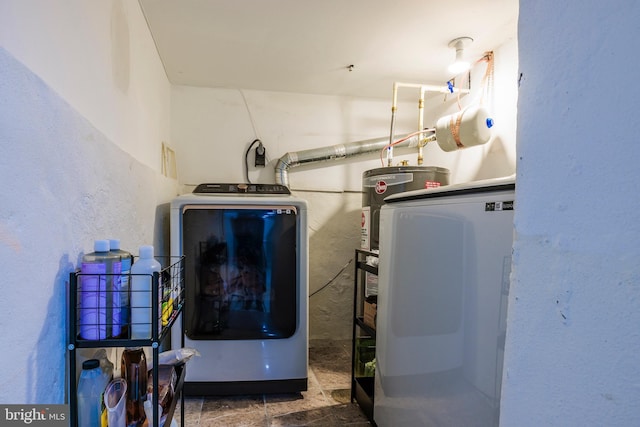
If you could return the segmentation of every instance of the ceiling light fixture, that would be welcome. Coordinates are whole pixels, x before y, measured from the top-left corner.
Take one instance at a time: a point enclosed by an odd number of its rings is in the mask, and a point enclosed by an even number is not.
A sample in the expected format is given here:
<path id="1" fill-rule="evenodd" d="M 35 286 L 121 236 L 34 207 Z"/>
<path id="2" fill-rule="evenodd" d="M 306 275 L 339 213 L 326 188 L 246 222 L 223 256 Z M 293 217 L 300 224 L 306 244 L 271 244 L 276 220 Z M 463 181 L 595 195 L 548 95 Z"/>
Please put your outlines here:
<path id="1" fill-rule="evenodd" d="M 453 73 L 454 75 L 458 75 L 464 72 L 469 70 L 471 65 L 470 62 L 465 59 L 464 54 L 464 47 L 469 44 L 473 42 L 473 39 L 469 37 L 459 37 L 449 42 L 448 46 L 455 49 L 456 53 L 455 60 L 448 68 L 449 72 Z"/>

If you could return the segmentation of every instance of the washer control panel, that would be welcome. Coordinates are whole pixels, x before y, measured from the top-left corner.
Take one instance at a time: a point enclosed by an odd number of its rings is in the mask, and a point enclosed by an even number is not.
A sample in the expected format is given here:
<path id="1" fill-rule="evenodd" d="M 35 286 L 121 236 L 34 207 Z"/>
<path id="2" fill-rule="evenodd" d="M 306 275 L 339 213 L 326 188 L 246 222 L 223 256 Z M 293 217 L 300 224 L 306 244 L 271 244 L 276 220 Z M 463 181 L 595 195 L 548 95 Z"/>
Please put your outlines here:
<path id="1" fill-rule="evenodd" d="M 246 194 L 254 195 L 258 194 L 279 195 L 291 195 L 290 190 L 286 186 L 278 184 L 251 184 L 241 183 L 237 184 L 223 183 L 206 183 L 200 184 L 193 190 L 193 194 Z"/>

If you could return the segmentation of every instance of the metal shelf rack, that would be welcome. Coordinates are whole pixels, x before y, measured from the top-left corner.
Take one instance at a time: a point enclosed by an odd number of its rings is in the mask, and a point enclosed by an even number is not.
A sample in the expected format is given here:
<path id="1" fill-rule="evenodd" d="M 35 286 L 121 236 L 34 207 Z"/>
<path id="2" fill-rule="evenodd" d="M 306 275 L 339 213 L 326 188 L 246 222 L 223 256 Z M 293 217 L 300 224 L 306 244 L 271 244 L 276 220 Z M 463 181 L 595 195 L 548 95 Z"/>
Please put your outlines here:
<path id="1" fill-rule="evenodd" d="M 82 339 L 79 335 L 82 320 L 78 314 L 80 309 L 79 302 L 82 292 L 80 284 L 82 276 L 122 276 L 114 274 L 83 274 L 79 270 L 70 273 L 67 310 L 68 330 L 67 349 L 69 353 L 68 363 L 69 373 L 68 385 L 69 389 L 70 419 L 70 426 L 74 427 L 78 425 L 76 372 L 77 368 L 77 350 L 84 348 L 145 347 L 151 347 L 153 366 L 152 371 L 153 385 L 159 384 L 158 371 L 160 345 L 169 334 L 173 324 L 182 311 L 184 302 L 184 281 L 185 261 L 184 257 L 155 256 L 162 266 L 161 272 L 147 275 L 152 283 L 150 300 L 159 302 L 151 305 L 151 337 L 147 339 L 132 339 L 124 337 L 109 338 L 94 340 Z M 179 397 L 181 403 L 181 425 L 184 427 L 184 395 L 182 391 L 186 369 L 186 365 L 182 364 L 175 367 L 177 379 L 174 396 L 164 421 L 165 426 L 170 426 Z M 160 415 L 158 410 L 159 394 L 159 386 L 154 386 L 152 394 L 153 402 L 152 406 L 154 423 L 156 427 L 160 426 Z M 172 308 L 168 314 L 168 303 Z M 137 276 L 131 273 L 130 278 Z"/>
<path id="2" fill-rule="evenodd" d="M 366 263 L 366 257 L 378 257 L 377 253 L 359 249 L 355 249 L 355 258 L 353 313 L 352 346 L 351 391 L 351 402 L 357 402 L 371 423 L 375 426 L 373 414 L 374 406 L 374 376 L 363 372 L 364 359 L 375 359 L 375 350 L 376 330 L 364 321 L 364 312 L 366 277 L 366 272 L 378 276 L 378 267 Z"/>

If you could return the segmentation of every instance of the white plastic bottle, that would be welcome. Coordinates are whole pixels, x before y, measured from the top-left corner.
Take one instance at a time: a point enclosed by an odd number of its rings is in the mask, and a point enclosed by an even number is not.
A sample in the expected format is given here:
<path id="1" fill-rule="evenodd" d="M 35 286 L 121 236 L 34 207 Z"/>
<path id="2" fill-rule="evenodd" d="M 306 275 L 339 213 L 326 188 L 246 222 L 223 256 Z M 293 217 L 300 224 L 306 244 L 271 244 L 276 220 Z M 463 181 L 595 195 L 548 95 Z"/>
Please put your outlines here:
<path id="1" fill-rule="evenodd" d="M 134 263 L 131 268 L 131 339 L 147 339 L 151 338 L 152 311 L 151 307 L 152 283 L 152 273 L 161 271 L 161 264 L 154 259 L 154 246 L 146 245 L 139 248 L 139 258 Z"/>
<path id="2" fill-rule="evenodd" d="M 130 320 L 130 312 L 129 289 L 130 291 L 129 276 L 133 261 L 133 257 L 131 253 L 120 248 L 120 240 L 116 239 L 110 239 L 110 253 L 116 255 L 120 258 L 121 264 L 120 289 L 120 312 L 121 334 L 121 338 L 129 338 L 130 334 L 129 328 Z"/>
<path id="3" fill-rule="evenodd" d="M 80 319 L 79 330 L 80 338 L 88 340 L 98 340 L 117 337 L 121 335 L 120 302 L 119 296 L 120 285 L 121 263 L 119 257 L 110 252 L 109 240 L 95 240 L 94 245 L 94 252 L 84 255 L 81 266 L 80 286 L 78 298 L 80 303 L 79 315 Z"/>
<path id="4" fill-rule="evenodd" d="M 83 363 L 82 369 L 78 385 L 77 397 L 78 403 L 78 427 L 96 427 L 101 425 L 101 421 L 103 401 L 103 395 L 109 380 L 100 367 L 100 361 L 96 359 L 89 359 Z"/>
<path id="5" fill-rule="evenodd" d="M 113 378 L 114 367 L 113 363 L 109 360 L 107 356 L 107 352 L 105 348 L 102 348 L 97 350 L 94 354 L 92 358 L 98 360 L 103 374 L 106 378 L 107 383 L 111 381 Z"/>

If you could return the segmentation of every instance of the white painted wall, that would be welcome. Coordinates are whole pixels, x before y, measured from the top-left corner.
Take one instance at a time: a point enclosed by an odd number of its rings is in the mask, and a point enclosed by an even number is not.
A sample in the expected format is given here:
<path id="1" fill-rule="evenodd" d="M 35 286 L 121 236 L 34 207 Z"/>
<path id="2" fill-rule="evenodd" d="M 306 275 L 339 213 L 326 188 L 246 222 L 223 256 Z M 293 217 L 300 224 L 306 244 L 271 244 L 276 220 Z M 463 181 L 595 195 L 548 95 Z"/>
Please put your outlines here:
<path id="1" fill-rule="evenodd" d="M 520 2 L 519 39 L 521 81 L 518 110 L 518 147 L 515 240 L 502 397 L 501 426 L 640 426 L 640 244 L 640 199 L 637 195 L 640 123 L 636 118 L 640 87 L 634 82 L 618 77 L 637 75 L 640 70 L 636 41 L 640 35 L 640 4 L 633 0 L 588 3 L 577 0 Z"/>
<path id="2" fill-rule="evenodd" d="M 77 267 L 83 253 L 93 251 L 93 240 L 97 238 L 121 238 L 123 248 L 136 252 L 139 245 L 153 242 L 159 251 L 168 253 L 168 237 L 166 231 L 168 208 L 165 204 L 177 193 L 177 182 L 160 176 L 160 143 L 169 138 L 169 86 L 137 2 L 117 0 L 94 2 L 71 0 L 62 3 L 45 0 L 3 0 L 0 4 L 0 179 L 3 188 L 0 206 L 0 265 L 3 276 L 0 286 L 3 302 L 0 318 L 4 348 L 0 355 L 0 403 L 63 403 L 66 389 L 65 365 L 66 347 L 66 289 L 69 273 Z"/>
<path id="3" fill-rule="evenodd" d="M 253 156 L 251 152 L 249 177 L 252 182 L 275 183 L 275 167 L 277 160 L 288 152 L 310 149 L 372 138 L 388 136 L 391 101 L 259 91 L 200 88 L 175 85 L 172 89 L 172 140 L 180 147 L 177 151 L 179 178 L 183 184 L 197 184 L 203 182 L 244 182 L 244 153 L 256 136 L 266 145 L 268 164 L 266 168 L 258 169 L 252 166 Z M 346 161 L 341 161 L 291 169 L 290 177 L 291 187 L 297 189 L 333 191 L 353 190 L 361 191 L 361 173 L 368 168 L 381 166 L 379 161 L 373 160 L 364 165 Z M 399 129 L 409 129 L 418 119 L 411 116 L 411 122 L 400 117 Z M 376 159 L 378 155 L 372 154 L 367 159 Z M 417 116 L 417 108 L 410 111 Z"/>
<path id="4" fill-rule="evenodd" d="M 278 159 L 287 153 L 382 137 L 388 138 L 391 118 L 391 87 L 388 100 L 339 97 L 244 90 L 214 89 L 174 86 L 171 93 L 172 110 L 171 139 L 176 145 L 179 180 L 184 191 L 191 191 L 194 185 L 204 182 L 245 182 L 244 161 L 245 151 L 257 136 L 266 146 L 268 166 L 260 170 L 253 167 L 253 151 L 249 157 L 249 177 L 252 182 L 275 183 L 274 168 Z M 360 245 L 360 214 L 362 203 L 362 175 L 364 171 L 381 167 L 379 152 L 351 158 L 296 167 L 289 170 L 290 185 L 296 195 L 309 202 L 310 246 L 310 294 L 317 292 L 310 300 L 310 338 L 350 339 L 351 333 L 353 266 L 345 268 Z M 515 37 L 495 49 L 495 73 L 494 96 L 491 105 L 496 123 L 493 140 L 487 144 L 452 153 L 445 153 L 434 143 L 425 148 L 425 165 L 445 167 L 451 169 L 451 183 L 511 175 L 515 172 L 515 126 L 517 91 L 517 43 Z M 398 104 L 396 136 L 417 130 L 418 120 L 417 102 L 419 95 L 418 89 L 402 88 L 399 94 L 405 100 Z M 424 126 L 435 126 L 438 117 L 458 111 L 456 96 L 427 95 Z M 472 93 L 461 98 L 462 106 L 479 100 L 479 84 L 486 67 L 481 63 L 473 70 Z M 416 166 L 416 152 L 398 148 L 395 152 L 395 163 L 405 159 Z"/>
<path id="5" fill-rule="evenodd" d="M 0 4 L 0 45 L 39 76 L 94 126 L 115 144 L 129 153 L 138 161 L 160 172 L 161 164 L 161 152 L 157 142 L 169 142 L 169 84 L 144 17 L 137 1 L 121 0 L 92 1 L 78 0 L 66 0 L 62 3 L 43 0 L 3 0 Z"/>

